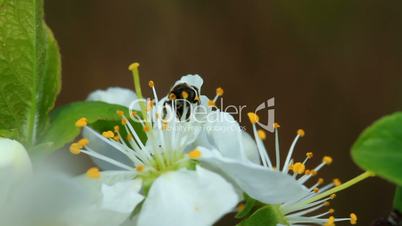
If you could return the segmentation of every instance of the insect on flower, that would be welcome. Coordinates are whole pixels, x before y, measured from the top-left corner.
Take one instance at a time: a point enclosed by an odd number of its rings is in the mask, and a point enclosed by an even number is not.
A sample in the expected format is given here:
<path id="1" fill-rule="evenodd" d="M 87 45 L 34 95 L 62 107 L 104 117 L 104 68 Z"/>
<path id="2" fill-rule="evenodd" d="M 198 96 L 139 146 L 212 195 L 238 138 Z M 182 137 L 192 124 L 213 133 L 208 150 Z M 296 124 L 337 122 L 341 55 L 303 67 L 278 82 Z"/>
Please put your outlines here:
<path id="1" fill-rule="evenodd" d="M 165 101 L 165 105 L 167 104 L 174 108 L 179 119 L 183 118 L 183 115 L 185 120 L 188 120 L 190 116 L 192 105 L 200 105 L 200 93 L 199 89 L 195 86 L 190 85 L 187 83 L 178 81 L 171 89 L 168 95 L 168 100 Z M 165 107 L 164 109 L 164 117 L 167 113 Z M 152 85 L 154 83 L 149 83 Z"/>
<path id="2" fill-rule="evenodd" d="M 134 218 L 138 219 L 135 225 L 142 226 L 154 226 L 165 225 L 186 226 L 190 225 L 199 226 L 211 225 L 225 214 L 233 210 L 240 199 L 233 186 L 222 176 L 199 165 L 195 159 L 199 158 L 201 154 L 199 150 L 191 146 L 198 136 L 200 132 L 199 122 L 190 120 L 182 120 L 191 109 L 182 108 L 183 112 L 179 114 L 166 101 L 165 97 L 159 101 L 153 80 L 148 83 L 154 94 L 153 100 L 148 99 L 144 102 L 139 84 L 138 64 L 134 63 L 130 66 L 134 79 L 138 98 L 142 100 L 139 104 L 141 109 L 141 115 L 134 112 L 120 111 L 116 112 L 120 118 L 122 126 L 115 126 L 114 130 L 104 131 L 99 133 L 90 127 L 86 118 L 77 119 L 75 125 L 83 130 L 88 137 L 70 145 L 71 154 L 85 154 L 108 163 L 118 169 L 113 171 L 103 170 L 93 167 L 88 170 L 86 176 L 100 182 L 102 187 L 100 196 L 104 203 L 116 205 L 115 209 L 120 209 L 124 216 L 122 220 L 128 220 L 139 203 L 143 202 Z M 179 80 L 181 85 L 184 80 L 187 85 L 196 84 L 202 85 L 202 79 L 198 76 L 186 76 Z M 113 152 L 122 153 L 129 161 L 120 161 L 111 157 Z M 98 152 L 96 143 L 103 143 L 106 147 L 107 153 Z M 188 98 L 195 93 L 186 95 L 182 89 L 181 97 Z M 133 121 L 138 124 L 143 131 L 134 128 Z M 161 117 L 162 109 L 167 109 L 165 117 Z M 146 139 L 141 139 L 140 134 L 146 134 Z M 122 136 L 123 132 L 128 134 L 126 138 Z M 154 217 L 157 209 L 159 217 Z M 175 86 L 175 92 L 180 90 Z"/>

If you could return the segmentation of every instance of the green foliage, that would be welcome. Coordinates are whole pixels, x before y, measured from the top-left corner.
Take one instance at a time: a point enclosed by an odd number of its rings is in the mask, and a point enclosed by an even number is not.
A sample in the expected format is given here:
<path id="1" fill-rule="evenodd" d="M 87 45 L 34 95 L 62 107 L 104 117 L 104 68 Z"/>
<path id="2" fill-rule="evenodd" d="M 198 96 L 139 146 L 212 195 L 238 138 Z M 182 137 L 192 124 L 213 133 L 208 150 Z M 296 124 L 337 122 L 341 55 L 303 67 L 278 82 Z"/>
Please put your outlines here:
<path id="1" fill-rule="evenodd" d="M 46 26 L 43 20 L 43 0 L 0 0 L 0 110 L 0 136 L 15 138 L 24 144 L 29 149 L 36 143 L 36 139 L 44 130 L 47 123 L 49 111 L 53 108 L 56 97 L 60 90 L 60 57 L 56 41 L 50 31 Z"/>
<path id="2" fill-rule="evenodd" d="M 75 122 L 82 117 L 88 118 L 88 123 L 94 123 L 98 121 L 104 121 L 105 124 L 101 124 L 97 123 L 96 126 L 99 129 L 111 128 L 115 124 L 107 121 L 117 122 L 120 118 L 116 113 L 117 110 L 123 110 L 128 116 L 128 109 L 123 106 L 94 101 L 86 101 L 84 102 L 76 102 L 57 108 L 51 115 L 50 125 L 44 136 L 40 140 L 41 143 L 51 143 L 50 148 L 45 152 L 53 151 L 62 147 L 79 135 L 80 129 L 75 126 Z"/>
<path id="3" fill-rule="evenodd" d="M 76 119 L 85 116 L 92 123 L 99 121 L 95 126 L 110 124 L 109 119 L 114 123 L 120 121 L 115 110 L 120 109 L 127 111 L 126 107 L 97 102 L 83 102 L 71 104 L 60 108 L 52 113 L 51 123 L 49 119 L 50 112 L 54 107 L 55 102 L 61 88 L 61 62 L 58 45 L 51 31 L 44 23 L 43 0 L 0 0 L 0 132 L 0 136 L 17 139 L 32 153 L 39 154 L 48 153 L 60 148 L 75 138 L 81 131 L 73 125 Z"/>
<path id="4" fill-rule="evenodd" d="M 281 207 L 274 205 L 268 205 L 259 209 L 250 216 L 238 224 L 237 226 L 275 226 L 278 224 L 288 225 L 288 224 L 285 218 L 279 208 Z"/>
<path id="5" fill-rule="evenodd" d="M 401 168 L 402 162 L 402 113 L 398 112 L 388 116 L 386 116 L 377 121 L 363 132 L 352 147 L 352 155 L 355 162 L 362 168 L 373 172 L 377 175 L 389 180 L 399 185 L 402 185 L 402 172 Z"/>
<path id="6" fill-rule="evenodd" d="M 244 209 L 237 213 L 235 217 L 238 219 L 244 218 L 245 217 L 249 215 L 252 211 L 257 203 L 257 200 L 254 199 L 250 197 L 246 194 L 244 194 L 245 196 L 244 201 L 245 199 L 244 208 Z"/>
<path id="7" fill-rule="evenodd" d="M 95 122 L 90 124 L 90 127 L 95 130 L 101 133 L 101 132 L 110 130 L 113 131 L 116 125 L 120 127 L 120 128 L 124 128 L 125 127 L 121 124 L 121 120 L 117 121 L 109 120 L 99 120 Z M 141 141 L 146 144 L 147 137 L 141 124 L 130 119 L 130 123 L 133 127 Z M 126 139 L 128 134 L 125 129 L 120 129 L 119 133 L 129 146 L 130 146 L 129 141 Z M 139 115 L 141 113 L 137 112 L 138 116 Z"/>
<path id="8" fill-rule="evenodd" d="M 394 199 L 394 205 L 393 205 L 395 209 L 400 210 L 398 211 L 402 212 L 402 186 L 401 188 L 400 186 L 396 188 Z"/>
<path id="9" fill-rule="evenodd" d="M 46 26 L 48 37 L 48 45 L 46 59 L 45 64 L 46 62 L 45 74 L 46 76 L 41 83 L 43 88 L 39 92 L 40 98 L 38 104 L 39 112 L 45 112 L 45 114 L 39 114 L 41 125 L 40 123 L 38 132 L 42 133 L 37 136 L 43 135 L 48 124 L 48 114 L 54 107 L 56 99 L 61 89 L 61 59 L 57 42 L 54 37 L 50 29 Z"/>

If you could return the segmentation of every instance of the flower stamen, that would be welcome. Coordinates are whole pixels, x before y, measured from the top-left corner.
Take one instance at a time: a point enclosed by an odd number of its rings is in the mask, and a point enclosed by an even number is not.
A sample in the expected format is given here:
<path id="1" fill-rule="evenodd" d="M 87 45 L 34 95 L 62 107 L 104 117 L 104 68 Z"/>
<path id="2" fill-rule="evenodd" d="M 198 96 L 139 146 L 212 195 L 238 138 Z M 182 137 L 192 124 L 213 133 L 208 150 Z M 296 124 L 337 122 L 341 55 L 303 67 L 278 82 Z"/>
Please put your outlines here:
<path id="1" fill-rule="evenodd" d="M 249 119 L 252 124 L 257 124 L 255 123 L 259 122 L 259 116 L 256 114 L 252 112 L 250 112 L 246 115 L 248 115 Z"/>
<path id="2" fill-rule="evenodd" d="M 115 136 L 114 132 L 109 130 L 110 131 L 106 131 L 101 134 L 104 136 L 104 137 L 110 139 L 108 138 L 113 138 Z"/>
<path id="3" fill-rule="evenodd" d="M 70 152 L 75 155 L 77 155 L 81 153 L 81 150 L 82 146 L 78 143 L 72 143 L 69 148 Z"/>
<path id="4" fill-rule="evenodd" d="M 201 155 L 201 151 L 197 149 L 196 149 L 192 151 L 191 151 L 187 154 L 190 159 L 196 159 L 200 158 L 202 154 Z"/>
<path id="5" fill-rule="evenodd" d="M 357 224 L 357 218 L 356 214 L 352 213 L 350 215 L 350 222 L 352 225 Z"/>
<path id="6" fill-rule="evenodd" d="M 87 176 L 92 179 L 99 179 L 101 175 L 101 174 L 98 168 L 97 167 L 93 167 L 89 169 L 88 170 L 86 173 Z"/>
<path id="7" fill-rule="evenodd" d="M 88 122 L 87 118 L 83 117 L 79 119 L 75 122 L 75 126 L 78 128 L 81 128 L 87 126 Z"/>

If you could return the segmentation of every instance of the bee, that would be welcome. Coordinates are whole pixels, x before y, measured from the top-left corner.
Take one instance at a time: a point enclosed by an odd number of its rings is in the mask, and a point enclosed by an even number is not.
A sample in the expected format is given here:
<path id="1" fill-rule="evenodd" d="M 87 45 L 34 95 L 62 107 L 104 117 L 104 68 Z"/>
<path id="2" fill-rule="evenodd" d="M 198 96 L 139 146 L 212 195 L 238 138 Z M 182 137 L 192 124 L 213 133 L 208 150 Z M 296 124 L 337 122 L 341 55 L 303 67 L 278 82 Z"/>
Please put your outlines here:
<path id="1" fill-rule="evenodd" d="M 173 108 L 179 120 L 184 120 L 182 119 L 188 120 L 190 117 L 193 105 L 200 105 L 200 96 L 198 88 L 190 85 L 186 83 L 178 83 L 173 86 L 170 90 L 167 96 L 168 101 L 167 99 L 163 105 L 168 105 Z M 164 115 L 166 116 L 167 112 L 167 108 L 164 108 Z"/>

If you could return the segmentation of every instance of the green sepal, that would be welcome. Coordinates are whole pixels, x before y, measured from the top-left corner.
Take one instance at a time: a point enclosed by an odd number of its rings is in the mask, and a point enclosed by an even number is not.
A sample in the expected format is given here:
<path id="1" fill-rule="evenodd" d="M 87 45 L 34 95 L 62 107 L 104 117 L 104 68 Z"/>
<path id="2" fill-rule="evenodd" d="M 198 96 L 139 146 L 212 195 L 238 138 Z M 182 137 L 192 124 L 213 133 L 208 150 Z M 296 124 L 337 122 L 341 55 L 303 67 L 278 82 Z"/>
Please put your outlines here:
<path id="1" fill-rule="evenodd" d="M 257 201 L 246 194 L 244 194 L 244 209 L 238 212 L 235 216 L 236 219 L 241 219 L 245 217 L 246 217 L 251 214 L 251 212 L 254 208 L 257 203 Z"/>
<path id="2" fill-rule="evenodd" d="M 289 225 L 285 217 L 280 209 L 280 205 L 266 205 L 255 212 L 249 217 L 244 220 L 237 225 L 238 226 L 277 226 L 277 224 L 288 225 Z"/>

